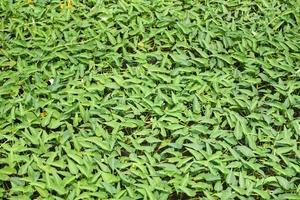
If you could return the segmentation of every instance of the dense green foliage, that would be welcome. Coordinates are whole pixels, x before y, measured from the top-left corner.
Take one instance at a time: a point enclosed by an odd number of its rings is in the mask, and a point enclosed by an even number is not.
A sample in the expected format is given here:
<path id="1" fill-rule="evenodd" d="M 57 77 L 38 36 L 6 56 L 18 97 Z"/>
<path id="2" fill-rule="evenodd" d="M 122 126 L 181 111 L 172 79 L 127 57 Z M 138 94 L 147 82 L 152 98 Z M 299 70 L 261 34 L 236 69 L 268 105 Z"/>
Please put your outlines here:
<path id="1" fill-rule="evenodd" d="M 214 0 L 210 1 L 172 0 L 85 0 L 62 4 L 58 1 L 4 1 L 0 2 L 0 193 L 1 199 L 148 199 L 152 200 L 179 199 L 300 199 L 300 46 L 300 2 L 279 0 Z"/>

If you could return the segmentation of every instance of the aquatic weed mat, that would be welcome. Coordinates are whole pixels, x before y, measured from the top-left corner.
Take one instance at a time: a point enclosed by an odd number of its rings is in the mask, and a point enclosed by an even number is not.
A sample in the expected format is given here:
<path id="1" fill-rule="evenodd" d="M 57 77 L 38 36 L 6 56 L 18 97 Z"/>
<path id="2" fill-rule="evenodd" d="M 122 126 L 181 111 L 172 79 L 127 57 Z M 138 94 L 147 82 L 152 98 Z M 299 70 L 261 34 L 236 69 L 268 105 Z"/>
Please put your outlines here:
<path id="1" fill-rule="evenodd" d="M 300 127 L 300 30 L 299 1 L 260 0 L 200 1 L 137 0 L 103 1 L 99 0 L 71 1 L 0 1 L 0 195 L 2 199 L 151 199 L 300 199 L 300 151 L 299 147 Z"/>

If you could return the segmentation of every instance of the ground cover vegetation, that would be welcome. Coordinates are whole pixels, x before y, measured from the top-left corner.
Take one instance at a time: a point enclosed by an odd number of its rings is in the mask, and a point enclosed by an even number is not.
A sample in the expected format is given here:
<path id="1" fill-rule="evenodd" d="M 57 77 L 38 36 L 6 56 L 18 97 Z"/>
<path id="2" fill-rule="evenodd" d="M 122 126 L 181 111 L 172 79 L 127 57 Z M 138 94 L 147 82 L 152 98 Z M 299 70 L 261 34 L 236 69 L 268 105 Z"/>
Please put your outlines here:
<path id="1" fill-rule="evenodd" d="M 90 0 L 74 1 L 2 0 L 0 4 L 0 198 L 8 199 L 151 199 L 300 199 L 300 150 L 299 146 L 300 128 L 300 2 L 280 0 L 151 0 Z"/>

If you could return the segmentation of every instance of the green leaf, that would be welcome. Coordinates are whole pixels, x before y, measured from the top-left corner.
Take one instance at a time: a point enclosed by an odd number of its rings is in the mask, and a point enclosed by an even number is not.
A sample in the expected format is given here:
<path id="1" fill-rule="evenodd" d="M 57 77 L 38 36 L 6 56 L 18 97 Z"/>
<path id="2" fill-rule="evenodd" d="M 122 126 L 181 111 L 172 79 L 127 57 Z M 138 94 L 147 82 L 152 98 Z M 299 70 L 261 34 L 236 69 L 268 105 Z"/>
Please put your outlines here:
<path id="1" fill-rule="evenodd" d="M 255 155 L 251 149 L 246 146 L 237 146 L 236 149 L 241 152 L 244 156 L 249 157 L 255 157 Z"/>

